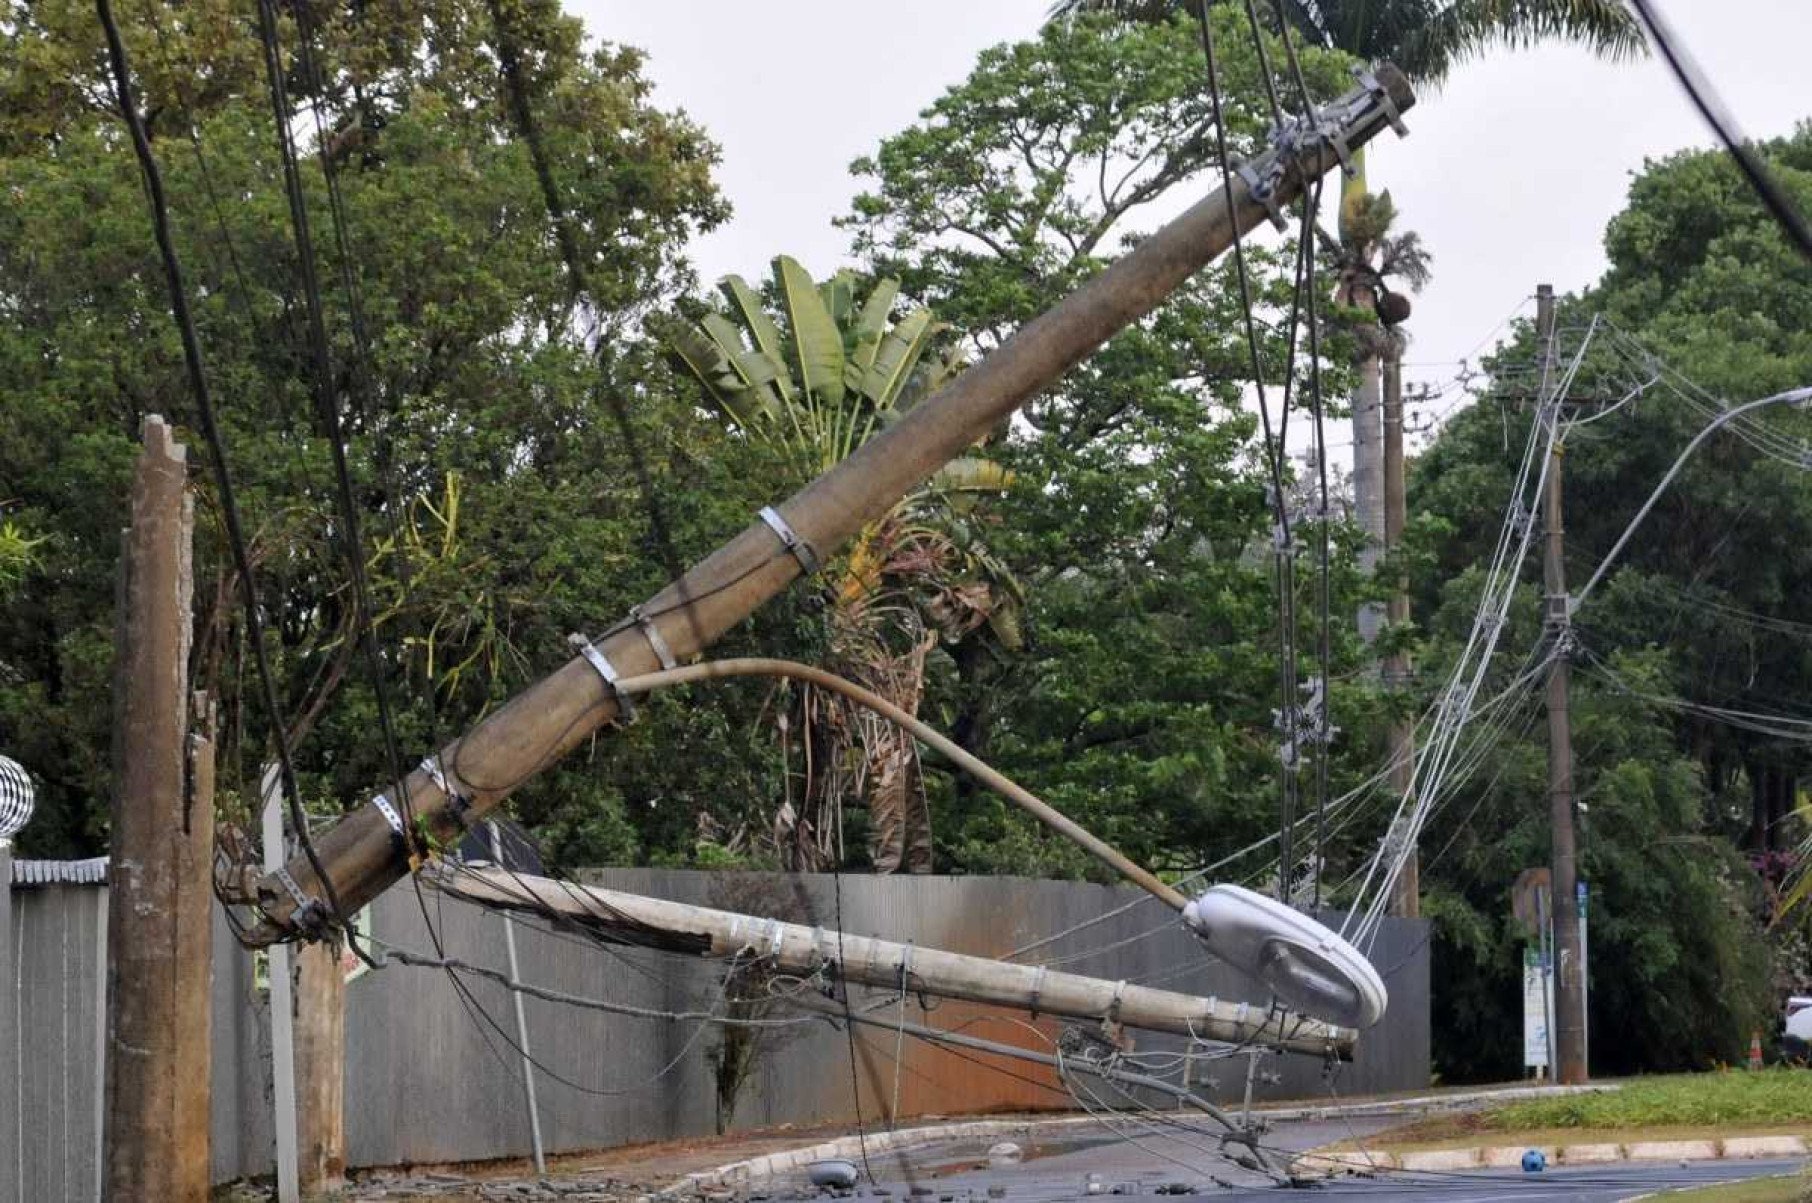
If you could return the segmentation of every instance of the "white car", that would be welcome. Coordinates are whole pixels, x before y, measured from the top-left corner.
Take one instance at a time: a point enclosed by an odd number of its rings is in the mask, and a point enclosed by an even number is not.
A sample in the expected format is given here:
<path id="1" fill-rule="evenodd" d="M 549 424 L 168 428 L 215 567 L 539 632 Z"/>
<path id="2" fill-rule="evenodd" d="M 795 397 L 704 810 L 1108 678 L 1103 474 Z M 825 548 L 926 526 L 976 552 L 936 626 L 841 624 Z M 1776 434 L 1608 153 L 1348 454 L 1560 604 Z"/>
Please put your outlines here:
<path id="1" fill-rule="evenodd" d="M 1786 1007 L 1785 1029 L 1782 1043 L 1784 1052 L 1791 1057 L 1805 1058 L 1812 1057 L 1812 996 L 1789 996 Z"/>

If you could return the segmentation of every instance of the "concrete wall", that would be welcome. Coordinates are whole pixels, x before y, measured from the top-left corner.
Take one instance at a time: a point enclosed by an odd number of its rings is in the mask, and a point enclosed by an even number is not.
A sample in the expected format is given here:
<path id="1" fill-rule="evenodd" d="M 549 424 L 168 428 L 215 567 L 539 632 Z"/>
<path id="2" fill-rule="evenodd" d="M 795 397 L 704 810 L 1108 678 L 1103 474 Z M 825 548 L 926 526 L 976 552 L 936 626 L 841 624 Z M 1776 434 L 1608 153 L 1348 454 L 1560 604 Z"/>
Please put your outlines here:
<path id="1" fill-rule="evenodd" d="M 357 978 L 347 989 L 346 1128 L 350 1166 L 526 1157 L 530 1147 L 512 1010 L 500 985 L 468 977 L 464 998 L 441 970 L 395 966 Z M 844 877 L 822 877 L 618 869 L 593 874 L 599 885 L 830 927 L 872 935 L 983 955 L 999 955 L 1137 900 L 1133 891 L 1079 883 L 997 878 Z M 897 1096 L 899 1116 L 1075 1106 L 1054 1076 L 1040 1067 L 906 1041 L 895 1073 L 895 1033 L 867 1027 L 847 1034 L 816 1020 L 763 1031 L 753 1070 L 736 1100 L 732 1128 L 854 1122 L 883 1123 Z M 591 1011 L 529 997 L 526 1009 L 547 1147 L 557 1152 L 712 1133 L 720 1120 L 713 1060 L 724 1037 L 721 1028 Z M 13 890 L 19 971 L 10 981 L 88 1001 L 69 1009 L 41 999 L 22 1012 L 21 1047 L 31 1047 L 34 1101 L 57 1087 L 74 1098 L 22 1113 L 35 1168 L 29 1199 L 91 1198 L 100 1026 L 97 942 L 105 928 L 104 890 L 93 886 Z M 219 923 L 215 940 L 213 1170 L 218 1181 L 270 1172 L 272 1144 L 268 1018 L 252 962 Z M 721 1004 L 723 966 L 629 948 L 604 949 L 538 923 L 516 922 L 523 979 L 552 990 L 660 1011 L 715 1011 Z M 1029 963 L 1263 1005 L 1263 995 L 1226 967 L 1212 964 L 1162 907 L 1145 902 L 1020 958 Z M 1429 1063 L 1427 925 L 1388 920 L 1372 952 L 1391 988 L 1391 1010 L 1334 1082 L 1341 1095 L 1426 1086 Z M 503 969 L 502 917 L 404 885 L 374 905 L 373 932 L 388 945 L 431 954 L 430 922 L 448 956 Z M 1040 1048 L 1061 1026 L 934 999 L 929 1013 L 915 996 L 904 1007 L 910 1021 Z M 1311 1059 L 1267 1057 L 1262 1067 L 1284 1078 L 1259 1088 L 1260 1098 L 1328 1096 L 1324 1067 Z M 1245 1084 L 1242 1058 L 1197 1065 L 1192 1077 L 1220 1098 L 1236 1097 Z M 901 1013 L 896 993 L 856 989 L 851 1003 L 889 1019 Z M 1138 1035 L 1140 1052 L 1181 1047 L 1179 1042 Z M 797 1014 L 775 1006 L 773 1019 Z"/>

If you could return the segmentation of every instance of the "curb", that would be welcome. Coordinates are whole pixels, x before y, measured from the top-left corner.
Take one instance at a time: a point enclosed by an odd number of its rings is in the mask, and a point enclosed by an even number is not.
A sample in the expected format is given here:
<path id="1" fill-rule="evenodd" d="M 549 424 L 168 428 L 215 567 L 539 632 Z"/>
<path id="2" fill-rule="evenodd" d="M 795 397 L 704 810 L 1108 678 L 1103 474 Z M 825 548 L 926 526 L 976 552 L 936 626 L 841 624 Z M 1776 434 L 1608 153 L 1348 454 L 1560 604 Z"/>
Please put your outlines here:
<path id="1" fill-rule="evenodd" d="M 1324 1166 L 1324 1176 L 1385 1170 L 1412 1172 L 1447 1172 L 1520 1166 L 1523 1154 L 1531 1147 L 1542 1152 L 1553 1165 L 1572 1166 L 1625 1162 L 1685 1162 L 1803 1157 L 1809 1152 L 1807 1139 L 1791 1134 L 1714 1139 L 1536 1146 L 1483 1146 L 1467 1148 L 1413 1151 L 1400 1154 L 1364 1149 L 1338 1155 L 1312 1152 L 1301 1155 Z"/>
<path id="2" fill-rule="evenodd" d="M 1092 1115 L 1042 1119 L 990 1120 L 933 1124 L 853 1136 L 751 1158 L 692 1173 L 658 1191 L 638 1197 L 636 1203 L 651 1203 L 710 1191 L 734 1188 L 806 1167 L 812 1161 L 833 1158 L 858 1159 L 865 1155 L 886 1154 L 954 1140 L 1029 1137 L 1041 1131 L 1100 1122 Z M 1273 1122 L 1389 1114 L 1415 1114 L 1462 1108 L 1484 1101 L 1506 1101 L 1615 1090 L 1616 1084 L 1576 1086 L 1537 1086 L 1419 1096 L 1330 1105 L 1259 1108 L 1254 1112 Z"/>
<path id="3" fill-rule="evenodd" d="M 668 1199 L 715 1189 L 732 1188 L 804 1167 L 813 1161 L 831 1158 L 859 1159 L 864 1155 L 884 1154 L 954 1140 L 1031 1136 L 1035 1131 L 1097 1122 L 1092 1115 L 1041 1120 L 999 1120 L 930 1125 L 877 1132 L 861 1136 L 846 1136 L 816 1145 L 781 1151 L 690 1174 L 642 1200 L 650 1201 Z"/>

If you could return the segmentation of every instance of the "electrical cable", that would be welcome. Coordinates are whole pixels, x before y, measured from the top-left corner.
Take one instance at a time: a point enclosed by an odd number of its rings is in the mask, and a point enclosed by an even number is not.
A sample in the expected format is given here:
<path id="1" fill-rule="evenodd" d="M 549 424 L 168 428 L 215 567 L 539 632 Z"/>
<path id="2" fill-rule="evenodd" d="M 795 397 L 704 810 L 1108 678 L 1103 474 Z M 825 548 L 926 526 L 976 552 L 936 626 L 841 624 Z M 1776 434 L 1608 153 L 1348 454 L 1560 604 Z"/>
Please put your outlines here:
<path id="1" fill-rule="evenodd" d="M 230 281 L 240 309 L 257 330 L 257 309 L 231 227 L 227 223 L 219 188 L 194 119 L 197 106 L 184 83 L 186 73 L 199 76 L 202 70 L 184 54 L 181 70 L 177 70 L 177 56 L 162 20 L 157 0 L 146 0 L 141 15 L 154 34 L 160 67 L 171 80 L 183 120 L 182 126 L 229 269 L 223 273 L 217 259 L 211 254 L 206 255 L 214 275 Z M 243 941 L 247 926 L 234 914 L 234 905 L 224 893 L 225 880 L 218 872 L 214 876 L 214 891 L 236 940 Z M 257 832 L 258 824 L 248 801 L 242 829 L 249 837 Z M 242 797 L 256 796 L 257 790 L 246 790 L 236 763 L 229 767 L 239 785 L 238 794 Z M 274 324 L 290 329 L 287 308 Z M 259 841 L 251 840 L 254 849 Z"/>
<path id="2" fill-rule="evenodd" d="M 488 0 L 498 61 L 508 96 L 508 105 L 520 136 L 528 148 L 550 223 L 553 227 L 575 303 L 585 307 L 596 327 L 593 293 L 580 244 L 553 173 L 552 164 L 533 111 L 523 73 L 521 47 L 515 30 L 506 18 L 504 0 Z M 684 567 L 676 551 L 666 516 L 623 400 L 615 390 L 607 387 L 600 369 L 597 392 L 605 400 L 634 473 L 655 543 L 672 581 L 684 584 Z M 706 641 L 690 608 L 692 599 L 682 594 L 680 608 L 686 610 L 697 643 L 702 646 Z M 603 345 L 600 338 L 590 350 L 598 367 L 602 369 Z"/>
<path id="3" fill-rule="evenodd" d="M 435 956 L 414 952 L 374 937 L 370 941 L 379 947 L 376 959 L 379 969 L 392 962 L 411 967 L 441 969 L 486 979 L 499 984 L 509 991 L 572 1007 L 631 1017 L 676 1022 L 697 1022 L 720 1026 L 766 1028 L 795 1027 L 821 1021 L 815 1016 L 791 1018 L 740 1017 L 721 1015 L 714 1009 L 709 1011 L 650 1008 L 569 993 L 514 980 L 507 972 L 480 965 L 456 957 Z"/>
<path id="4" fill-rule="evenodd" d="M 1392 821 L 1399 845 L 1380 879 L 1377 895 L 1362 906 L 1356 905 L 1341 933 L 1345 935 L 1355 913 L 1360 915 L 1352 937 L 1362 943 L 1374 935 L 1382 920 L 1389 894 L 1440 792 L 1458 749 L 1458 736 L 1468 719 L 1508 617 L 1509 607 L 1534 534 L 1533 505 L 1524 498 L 1540 498 L 1560 435 L 1559 409 L 1585 359 L 1598 325 L 1591 324 L 1560 382 L 1549 388 L 1549 377 L 1556 357 L 1552 342 L 1545 357 L 1540 409 L 1530 431 L 1481 594 L 1480 606 L 1464 647 L 1438 703 L 1433 739 L 1419 748 L 1410 786 Z M 1359 891 L 1361 904 L 1389 849 L 1388 840 L 1368 867 Z"/>
<path id="5" fill-rule="evenodd" d="M 706 662 L 620 679 L 616 688 L 628 694 L 708 680 L 751 676 L 782 677 L 803 681 L 839 694 L 892 721 L 988 786 L 1095 856 L 1098 860 L 1180 912 L 1188 903 L 1183 895 L 1051 806 L 901 707 L 846 679 L 815 666 L 771 658 L 741 658 Z"/>
<path id="6" fill-rule="evenodd" d="M 402 845 L 412 857 L 416 848 L 415 818 L 404 768 L 371 609 L 362 537 L 337 399 L 333 387 L 333 371 L 306 202 L 291 125 L 273 0 L 257 0 L 259 31 L 304 302 L 312 389 L 322 435 L 330 446 L 340 524 L 338 538 L 351 584 L 355 625 L 374 696 L 380 736 L 403 821 Z M 348 947 L 368 965 L 372 963 L 352 931 L 347 930 Z M 438 952 L 442 952 L 438 935 L 429 928 Z"/>
<path id="7" fill-rule="evenodd" d="M 222 438 L 205 371 L 198 336 L 188 304 L 187 288 L 171 234 L 167 201 L 161 175 L 133 95 L 130 64 L 109 0 L 96 0 L 97 15 L 105 36 L 117 104 L 127 126 L 145 184 L 153 228 L 167 284 L 197 418 L 208 448 L 232 559 L 238 576 L 263 704 L 268 712 L 284 791 L 297 837 L 322 889 L 330 920 L 343 923 L 345 919 L 330 879 L 310 838 L 286 731 L 265 646 L 262 612 Z"/>
<path id="8" fill-rule="evenodd" d="M 1690 714 L 1729 726 L 1788 742 L 1812 743 L 1812 720 L 1785 715 L 1714 706 L 1674 696 L 1656 694 L 1638 689 L 1621 676 L 1610 663 L 1582 644 L 1580 649 L 1588 664 L 1589 671 L 1615 688 L 1618 692 L 1648 704 Z"/>
<path id="9" fill-rule="evenodd" d="M 865 1123 L 862 1112 L 860 1083 L 858 1073 L 854 1019 L 848 995 L 848 982 L 841 972 L 846 960 L 844 945 L 843 917 L 840 866 L 833 862 L 832 871 L 839 983 L 836 993 L 842 1008 L 848 1047 L 852 1105 L 856 1121 L 860 1159 L 871 1186 L 878 1182 L 869 1163 Z"/>
<path id="10" fill-rule="evenodd" d="M 415 855 L 414 810 L 389 704 L 382 660 L 378 650 L 363 565 L 365 560 L 338 407 L 331 384 L 332 371 L 325 327 L 325 311 L 315 270 L 315 256 L 291 125 L 274 9 L 270 0 L 258 0 L 260 41 L 262 45 L 307 316 L 308 348 L 317 416 L 331 448 L 341 525 L 340 540 L 353 587 L 354 621 L 371 678 L 386 759 L 403 822 L 400 841 L 411 856 Z M 468 1017 L 476 1023 L 490 1051 L 501 1063 L 507 1063 L 485 1030 L 486 1024 L 514 1048 L 516 1044 L 456 974 L 447 975 Z M 438 955 L 445 955 L 444 943 L 429 910 L 418 879 L 411 873 L 410 880 L 425 928 Z M 370 967 L 377 966 L 361 944 L 354 924 L 343 922 L 348 947 Z M 337 230 L 344 235 L 343 212 L 336 211 Z M 313 77 L 312 61 L 304 68 L 306 77 Z M 349 289 L 349 306 L 357 303 Z M 324 164 L 331 168 L 323 145 Z"/>
<path id="11" fill-rule="evenodd" d="M 1339 822 L 1326 830 L 1326 836 L 1331 839 L 1346 829 L 1362 810 L 1356 804 L 1367 798 L 1377 796 L 1377 789 L 1387 781 L 1397 764 L 1394 758 L 1358 785 L 1328 803 L 1324 817 L 1339 817 Z M 1013 960 L 1122 915 L 1154 900 L 1149 894 L 1143 894 L 1127 902 L 1061 930 L 1041 937 L 1002 955 L 1002 960 Z M 1210 876 L 1229 865 L 1278 841 L 1280 834 L 1274 831 L 1243 847 L 1179 878 L 1172 884 L 1179 889 Z M 1507 686 L 1487 701 L 1473 706 L 1472 716 L 1475 721 L 1491 714 L 1508 701 L 1528 697 L 1521 692 L 1540 673 L 1546 660 L 1532 667 L 1525 666 Z M 1420 734 L 1426 730 L 1439 706 L 1437 700 L 1418 718 L 1415 730 Z M 1296 822 L 1300 828 L 1315 821 L 1315 816 L 1304 815 Z M 1455 784 L 1463 783 L 1466 778 L 1462 772 Z"/>
<path id="12" fill-rule="evenodd" d="M 1812 261 L 1812 228 L 1765 164 L 1745 140 L 1717 94 L 1704 79 L 1688 53 L 1678 45 L 1676 37 L 1650 0 L 1629 0 L 1648 30 L 1650 37 L 1697 110 L 1718 137 L 1766 209 L 1788 239 L 1808 261 Z"/>
<path id="13" fill-rule="evenodd" d="M 317 406 L 333 450 L 337 492 L 342 510 L 343 539 L 354 591 L 354 611 L 378 709 L 386 759 L 405 825 L 404 847 L 410 848 L 414 824 L 413 800 L 390 713 L 386 683 L 364 575 L 365 556 L 359 531 L 337 402 L 326 382 L 331 377 L 324 319 L 295 146 L 288 119 L 289 107 L 281 69 L 274 10 L 267 12 L 270 0 L 260 0 L 260 37 L 264 45 L 295 236 L 308 305 L 311 350 Z M 313 55 L 314 28 L 306 5 L 298 7 L 298 59 L 305 88 L 310 89 L 317 144 L 353 339 L 352 378 L 360 394 L 365 423 L 370 427 L 376 392 L 369 369 L 373 358 L 351 251 L 348 216 L 320 104 L 325 85 Z M 399 548 L 398 573 L 405 604 L 412 609 L 413 581 L 400 533 L 401 489 L 387 440 L 379 438 L 379 469 L 392 502 L 386 509 L 392 546 Z M 516 1043 L 457 975 L 449 971 L 447 979 L 495 1058 L 513 1073 L 524 1074 L 504 1058 L 485 1029 L 487 1025 L 513 1047 Z M 411 873 L 411 885 L 426 930 L 437 953 L 444 956 L 444 944 L 416 877 Z M 441 747 L 434 681 L 428 679 L 424 691 L 430 746 Z M 349 948 L 369 965 L 373 961 L 359 943 L 357 928 L 349 923 L 344 930 Z"/>
<path id="14" fill-rule="evenodd" d="M 1277 22 L 1279 36 L 1282 43 L 1290 72 L 1297 89 L 1299 102 L 1305 115 L 1314 112 L 1314 101 L 1300 63 L 1292 35 L 1290 23 L 1284 9 L 1284 0 L 1272 0 L 1273 11 Z M 1320 181 L 1324 177 L 1317 176 L 1317 191 Z"/>
<path id="15" fill-rule="evenodd" d="M 1317 657 L 1321 686 L 1321 698 L 1315 768 L 1316 819 L 1314 853 L 1316 864 L 1312 905 L 1321 908 L 1325 858 L 1330 749 L 1333 736 L 1331 621 L 1331 562 L 1330 549 L 1332 516 L 1329 503 L 1328 464 L 1325 431 L 1325 403 L 1322 388 L 1315 250 L 1309 233 L 1319 209 L 1325 177 L 1317 177 L 1311 199 L 1307 200 L 1303 219 L 1307 281 L 1311 409 L 1317 474 L 1318 538 L 1316 572 L 1318 623 Z M 1307 94 L 1285 24 L 1284 42 L 1307 103 Z"/>
<path id="16" fill-rule="evenodd" d="M 894 1069 L 891 1103 L 888 1114 L 889 1130 L 897 1130 L 898 1125 L 901 1069 L 903 1062 L 903 1046 L 905 1034 L 906 1006 L 910 994 L 907 967 L 902 962 L 896 1022 L 897 1026 L 894 1054 Z"/>
<path id="17" fill-rule="evenodd" d="M 1259 72 L 1275 127 L 1280 128 L 1286 123 L 1254 0 L 1244 0 L 1244 6 L 1259 64 Z M 1205 3 L 1201 8 L 1200 17 L 1207 20 L 1207 7 Z"/>
<path id="18" fill-rule="evenodd" d="M 1117 1136 L 1145 1152 L 1189 1172 L 1199 1172 L 1199 1167 L 1146 1144 L 1137 1136 L 1129 1133 L 1117 1125 L 1118 1116 L 1123 1113 L 1119 1109 L 1101 1099 L 1093 1090 L 1072 1082 L 1070 1070 L 1060 1045 L 1057 1052 L 1059 1078 L 1080 1109 L 1094 1117 Z M 1205 1150 L 1194 1142 L 1180 1141 L 1194 1153 L 1226 1158 L 1226 1154 L 1218 1150 Z M 1177 1139 L 1158 1132 L 1161 1139 Z M 1082 1091 L 1086 1091 L 1089 1099 L 1082 1098 Z M 1223 1119 L 1231 1130 L 1231 1121 Z M 1149 1123 L 1135 1119 L 1149 1128 Z M 1089 1106 L 1091 1099 L 1097 1107 Z"/>
<path id="19" fill-rule="evenodd" d="M 1280 720 L 1288 758 L 1280 767 L 1279 777 L 1282 851 L 1286 853 L 1295 807 L 1295 776 L 1297 696 L 1295 676 L 1295 633 L 1294 588 L 1291 531 L 1284 490 L 1281 443 L 1274 439 L 1254 314 L 1248 264 L 1234 200 L 1234 178 L 1228 150 L 1218 66 L 1208 4 L 1195 9 L 1215 133 L 1215 143 L 1228 224 L 1231 229 L 1237 281 L 1247 348 L 1260 415 L 1269 475 L 1274 524 L 1273 536 L 1279 615 Z M 1288 902 L 1288 882 L 1281 882 L 1279 895 Z M 1293 365 L 1285 365 L 1285 382 L 1293 377 Z M 1286 866 L 1293 860 L 1284 856 Z"/>
<path id="20" fill-rule="evenodd" d="M 402 532 L 404 493 L 387 412 L 378 417 L 379 390 L 372 371 L 375 360 L 352 240 L 351 223 L 322 105 L 326 84 L 312 49 L 316 30 L 310 6 L 302 3 L 294 9 L 298 25 L 298 59 L 310 97 L 319 160 L 329 202 L 329 215 L 353 343 L 352 380 L 365 425 L 374 432 L 376 465 L 389 504 L 382 506 L 392 546 L 398 549 L 396 559 L 399 590 L 405 609 L 415 611 L 415 580 Z M 421 695 L 426 712 L 428 746 L 443 748 L 436 684 L 424 659 Z"/>

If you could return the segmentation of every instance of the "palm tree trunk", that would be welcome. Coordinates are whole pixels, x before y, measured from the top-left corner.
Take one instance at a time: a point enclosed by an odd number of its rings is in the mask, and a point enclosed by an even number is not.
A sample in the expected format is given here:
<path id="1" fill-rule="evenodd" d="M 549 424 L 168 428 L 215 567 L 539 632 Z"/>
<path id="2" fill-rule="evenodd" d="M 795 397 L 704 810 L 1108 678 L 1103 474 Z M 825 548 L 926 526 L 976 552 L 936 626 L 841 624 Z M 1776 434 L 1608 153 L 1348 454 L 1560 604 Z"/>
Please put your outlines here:
<path id="1" fill-rule="evenodd" d="M 1368 574 L 1373 571 L 1384 544 L 1385 534 L 1381 387 L 1382 359 L 1376 351 L 1371 351 L 1359 365 L 1360 379 L 1353 397 L 1354 455 L 1353 478 L 1357 519 L 1366 536 L 1366 543 L 1360 555 L 1361 568 Z"/>
<path id="2" fill-rule="evenodd" d="M 910 735 L 878 717 L 866 714 L 860 727 L 865 755 L 865 790 L 870 819 L 870 850 L 874 873 L 915 872 L 931 872 L 931 833 L 916 744 Z M 903 655 L 878 658 L 860 669 L 867 685 L 909 713 L 916 713 L 923 698 L 925 658 L 937 640 L 931 633 Z"/>

